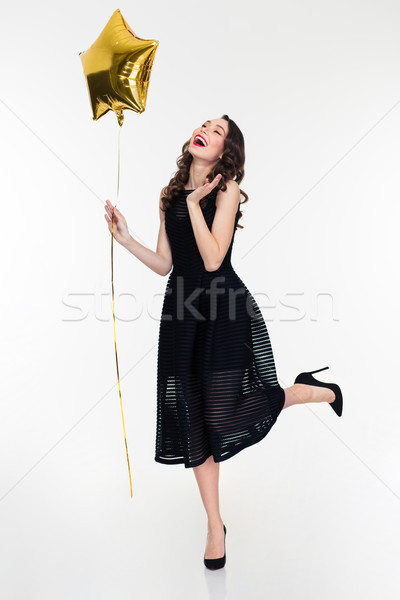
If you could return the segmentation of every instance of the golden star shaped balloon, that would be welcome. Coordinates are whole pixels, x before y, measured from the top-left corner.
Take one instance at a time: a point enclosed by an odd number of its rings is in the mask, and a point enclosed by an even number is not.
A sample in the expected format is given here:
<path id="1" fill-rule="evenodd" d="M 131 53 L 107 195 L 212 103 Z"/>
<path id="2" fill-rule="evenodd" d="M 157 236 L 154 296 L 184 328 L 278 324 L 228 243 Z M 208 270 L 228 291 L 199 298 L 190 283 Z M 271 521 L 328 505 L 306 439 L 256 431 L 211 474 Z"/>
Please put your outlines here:
<path id="1" fill-rule="evenodd" d="M 141 114 L 145 109 L 148 89 L 154 58 L 159 42 L 155 40 L 147 40 L 137 37 L 125 21 L 119 9 L 117 9 L 97 39 L 87 51 L 79 53 L 82 63 L 89 93 L 93 115 L 93 120 L 97 120 L 111 109 L 116 113 L 119 125 L 122 126 L 124 118 L 123 109 L 129 109 Z"/>

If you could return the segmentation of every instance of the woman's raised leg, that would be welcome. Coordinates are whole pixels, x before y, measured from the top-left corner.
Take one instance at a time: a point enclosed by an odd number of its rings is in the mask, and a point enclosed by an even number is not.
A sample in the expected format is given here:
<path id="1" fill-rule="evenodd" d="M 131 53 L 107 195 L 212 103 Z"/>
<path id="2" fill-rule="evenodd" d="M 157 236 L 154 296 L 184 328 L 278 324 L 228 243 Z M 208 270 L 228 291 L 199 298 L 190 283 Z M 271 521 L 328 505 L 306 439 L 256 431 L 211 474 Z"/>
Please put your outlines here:
<path id="1" fill-rule="evenodd" d="M 220 514 L 219 505 L 219 470 L 220 464 L 215 462 L 212 455 L 202 464 L 193 468 L 199 489 L 202 501 L 206 511 L 208 519 L 208 530 L 207 543 L 204 557 L 212 559 L 224 556 L 224 538 L 223 521 Z"/>
<path id="2" fill-rule="evenodd" d="M 283 409 L 295 404 L 318 402 L 327 402 L 332 403 L 335 399 L 335 395 L 333 391 L 328 388 L 298 383 L 284 389 L 285 393 L 285 402 Z"/>

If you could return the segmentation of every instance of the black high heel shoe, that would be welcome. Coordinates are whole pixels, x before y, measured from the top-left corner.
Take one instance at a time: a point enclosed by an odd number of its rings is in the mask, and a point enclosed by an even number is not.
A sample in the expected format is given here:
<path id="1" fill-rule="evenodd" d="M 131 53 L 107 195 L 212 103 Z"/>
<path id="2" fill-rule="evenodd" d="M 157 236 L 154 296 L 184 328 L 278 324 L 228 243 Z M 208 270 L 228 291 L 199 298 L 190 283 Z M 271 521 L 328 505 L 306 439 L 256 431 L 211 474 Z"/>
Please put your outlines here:
<path id="1" fill-rule="evenodd" d="M 215 570 L 224 567 L 226 562 L 226 549 L 225 547 L 226 529 L 224 524 L 224 556 L 219 558 L 213 559 L 206 559 L 204 553 L 204 563 L 206 567 L 212 570 Z"/>
<path id="2" fill-rule="evenodd" d="M 316 380 L 312 375 L 313 374 L 324 370 L 329 368 L 328 366 L 323 368 L 309 372 L 303 372 L 298 375 L 293 383 L 300 383 L 322 387 L 326 387 L 334 391 L 335 395 L 335 399 L 330 405 L 335 412 L 339 417 L 342 415 L 343 403 L 342 393 L 340 388 L 337 384 L 331 383 L 327 383 Z"/>

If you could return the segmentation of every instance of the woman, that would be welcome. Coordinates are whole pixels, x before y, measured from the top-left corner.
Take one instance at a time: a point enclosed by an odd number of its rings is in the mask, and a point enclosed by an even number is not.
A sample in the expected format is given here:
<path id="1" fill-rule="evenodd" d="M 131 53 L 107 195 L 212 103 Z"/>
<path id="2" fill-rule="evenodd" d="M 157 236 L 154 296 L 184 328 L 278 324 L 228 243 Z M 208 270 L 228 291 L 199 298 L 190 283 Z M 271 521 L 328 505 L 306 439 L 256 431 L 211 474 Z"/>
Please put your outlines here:
<path id="1" fill-rule="evenodd" d="M 155 461 L 165 464 L 181 463 L 193 469 L 208 519 L 207 545 L 203 559 L 207 568 L 216 569 L 225 566 L 225 527 L 219 511 L 219 463 L 265 437 L 284 407 L 307 402 L 328 402 L 340 417 L 342 410 L 342 395 L 338 385 L 316 381 L 309 372 L 299 374 L 294 385 L 283 389 L 278 382 L 268 332 L 259 308 L 246 286 L 233 270 L 230 260 L 235 233 L 242 214 L 240 210 L 240 194 L 247 200 L 249 196 L 238 187 L 244 176 L 245 151 L 243 135 L 233 120 L 224 114 L 221 118 L 208 120 L 194 130 L 190 139 L 185 142 L 177 162 L 178 170 L 160 194 L 159 206 L 160 226 L 156 252 L 145 247 L 131 237 L 124 216 L 107 199 L 105 216 L 111 233 L 111 219 L 114 215 L 114 238 L 152 270 L 161 275 L 170 273 L 165 292 L 159 335 L 157 382 L 157 428 Z"/>

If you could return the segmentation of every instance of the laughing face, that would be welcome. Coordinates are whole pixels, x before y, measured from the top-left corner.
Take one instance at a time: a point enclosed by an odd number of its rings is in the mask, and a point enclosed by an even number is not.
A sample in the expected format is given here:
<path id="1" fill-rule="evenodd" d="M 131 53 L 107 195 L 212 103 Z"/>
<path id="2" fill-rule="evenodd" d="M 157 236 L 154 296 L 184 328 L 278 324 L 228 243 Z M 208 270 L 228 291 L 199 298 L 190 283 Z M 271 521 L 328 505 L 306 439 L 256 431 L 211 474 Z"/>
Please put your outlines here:
<path id="1" fill-rule="evenodd" d="M 192 154 L 193 158 L 203 158 L 213 162 L 219 160 L 223 154 L 226 136 L 228 135 L 228 122 L 224 119 L 215 119 L 205 121 L 202 126 L 194 130 L 188 150 Z"/>

